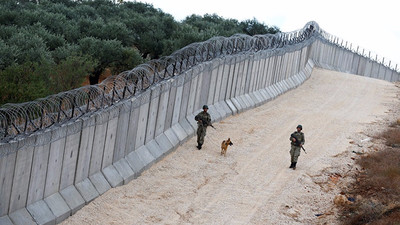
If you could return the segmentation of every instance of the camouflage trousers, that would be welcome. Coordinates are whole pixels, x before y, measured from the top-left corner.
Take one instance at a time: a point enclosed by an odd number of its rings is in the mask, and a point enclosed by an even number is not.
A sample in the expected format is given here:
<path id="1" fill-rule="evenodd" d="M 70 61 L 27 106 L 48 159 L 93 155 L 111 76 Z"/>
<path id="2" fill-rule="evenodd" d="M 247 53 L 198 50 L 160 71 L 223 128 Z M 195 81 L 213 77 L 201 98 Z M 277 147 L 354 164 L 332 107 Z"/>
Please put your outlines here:
<path id="1" fill-rule="evenodd" d="M 199 125 L 197 131 L 197 142 L 202 145 L 204 142 L 204 138 L 206 135 L 206 127 L 205 127 L 201 125 Z"/>
<path id="2" fill-rule="evenodd" d="M 291 157 L 291 162 L 294 163 L 292 162 L 297 162 L 298 160 L 299 155 L 300 157 L 301 147 L 299 146 L 291 145 L 290 155 Z"/>

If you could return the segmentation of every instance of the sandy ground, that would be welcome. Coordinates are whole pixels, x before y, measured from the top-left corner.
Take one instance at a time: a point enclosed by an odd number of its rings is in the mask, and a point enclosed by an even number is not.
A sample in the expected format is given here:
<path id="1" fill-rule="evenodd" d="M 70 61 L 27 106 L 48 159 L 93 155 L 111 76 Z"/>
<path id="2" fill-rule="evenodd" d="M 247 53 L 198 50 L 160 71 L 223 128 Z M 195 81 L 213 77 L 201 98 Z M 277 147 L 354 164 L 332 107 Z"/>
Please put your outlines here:
<path id="1" fill-rule="evenodd" d="M 331 178 L 336 175 L 345 182 L 347 174 L 354 169 L 353 150 L 362 151 L 367 150 L 369 139 L 367 135 L 374 124 L 385 123 L 385 119 L 392 111 L 394 105 L 398 105 L 399 88 L 389 82 L 319 69 L 314 69 L 312 76 L 301 86 L 259 107 L 231 117 L 214 124 L 217 129 L 209 129 L 201 152 L 196 149 L 196 137 L 192 138 L 185 144 L 143 173 L 139 178 L 124 186 L 113 189 L 99 197 L 61 224 L 235 224 L 336 224 L 335 219 L 337 213 L 333 205 L 334 196 L 339 194 L 338 181 Z M 289 169 L 290 161 L 289 151 L 290 147 L 289 137 L 298 124 L 302 124 L 306 140 L 305 147 L 307 154 L 301 153 L 296 171 Z M 229 147 L 226 157 L 220 156 L 220 143 L 229 136 L 235 145 Z"/>

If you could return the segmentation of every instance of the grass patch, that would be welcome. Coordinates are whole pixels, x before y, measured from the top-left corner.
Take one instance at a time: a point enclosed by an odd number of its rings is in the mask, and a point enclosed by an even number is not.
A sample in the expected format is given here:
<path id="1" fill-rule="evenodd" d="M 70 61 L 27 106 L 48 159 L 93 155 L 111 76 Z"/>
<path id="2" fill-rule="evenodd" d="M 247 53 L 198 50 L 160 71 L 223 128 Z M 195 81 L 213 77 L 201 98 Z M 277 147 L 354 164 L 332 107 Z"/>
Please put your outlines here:
<path id="1" fill-rule="evenodd" d="M 347 225 L 359 225 L 363 224 L 374 225 L 379 225 L 400 224 L 400 134 L 400 126 L 391 124 L 386 130 L 375 137 L 385 140 L 387 147 L 383 150 L 362 156 L 355 161 L 362 168 L 361 172 L 357 175 L 356 180 L 352 185 L 351 189 L 347 191 L 346 195 L 354 197 L 356 200 L 351 204 L 345 205 L 340 210 L 340 219 L 342 224 Z"/>
<path id="2" fill-rule="evenodd" d="M 400 148 L 400 129 L 398 125 L 395 125 L 391 126 L 385 131 L 377 137 L 384 138 L 386 142 L 386 145 L 393 147 L 395 147 Z"/>

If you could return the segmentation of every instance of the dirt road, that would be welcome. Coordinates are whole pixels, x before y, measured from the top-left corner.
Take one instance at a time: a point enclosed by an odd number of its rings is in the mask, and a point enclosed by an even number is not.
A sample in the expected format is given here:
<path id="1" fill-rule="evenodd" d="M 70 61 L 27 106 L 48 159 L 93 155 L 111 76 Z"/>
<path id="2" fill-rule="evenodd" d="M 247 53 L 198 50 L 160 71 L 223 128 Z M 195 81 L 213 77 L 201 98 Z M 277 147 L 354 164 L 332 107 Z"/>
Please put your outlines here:
<path id="1" fill-rule="evenodd" d="M 208 129 L 204 147 L 201 151 L 197 151 L 195 137 L 146 171 L 137 179 L 127 185 L 113 189 L 96 199 L 61 224 L 249 224 L 317 224 L 322 221 L 315 214 L 332 214 L 332 201 L 338 190 L 326 187 L 329 173 L 345 173 L 352 162 L 348 148 L 351 142 L 363 137 L 363 131 L 372 123 L 379 122 L 389 112 L 389 108 L 400 101 L 395 97 L 400 91 L 393 83 L 347 74 L 318 69 L 314 69 L 312 76 L 301 86 L 259 107 L 238 115 L 232 116 L 214 125 L 218 130 Z M 302 153 L 295 171 L 289 169 L 290 161 L 289 151 L 290 147 L 289 136 L 295 129 L 298 124 L 302 124 L 306 140 L 305 147 L 307 154 Z M 229 147 L 226 157 L 220 156 L 220 143 L 229 136 L 235 145 Z"/>

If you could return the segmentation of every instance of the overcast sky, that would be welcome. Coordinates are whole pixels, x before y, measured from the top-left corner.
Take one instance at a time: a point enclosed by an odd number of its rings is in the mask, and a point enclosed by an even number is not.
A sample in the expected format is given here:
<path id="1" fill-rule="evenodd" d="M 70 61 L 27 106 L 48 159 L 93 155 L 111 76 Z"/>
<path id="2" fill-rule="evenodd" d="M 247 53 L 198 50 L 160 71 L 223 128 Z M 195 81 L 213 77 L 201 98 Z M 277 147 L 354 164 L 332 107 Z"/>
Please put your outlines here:
<path id="1" fill-rule="evenodd" d="M 159 8 L 164 12 L 172 15 L 176 21 L 181 21 L 187 16 L 194 14 L 200 15 L 209 14 L 216 14 L 226 19 L 231 18 L 241 21 L 254 18 L 263 23 L 270 26 L 276 26 L 284 32 L 288 32 L 303 28 L 306 23 L 310 21 L 316 21 L 322 29 L 329 33 L 352 43 L 376 54 L 380 57 L 385 57 L 385 61 L 390 60 L 400 68 L 400 12 L 399 1 L 393 0 L 332 0 L 328 1 L 324 0 L 277 0 L 273 1 L 267 0 L 199 0 L 195 1 L 189 0 L 139 0 L 137 1 L 152 4 L 154 8 Z"/>

